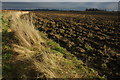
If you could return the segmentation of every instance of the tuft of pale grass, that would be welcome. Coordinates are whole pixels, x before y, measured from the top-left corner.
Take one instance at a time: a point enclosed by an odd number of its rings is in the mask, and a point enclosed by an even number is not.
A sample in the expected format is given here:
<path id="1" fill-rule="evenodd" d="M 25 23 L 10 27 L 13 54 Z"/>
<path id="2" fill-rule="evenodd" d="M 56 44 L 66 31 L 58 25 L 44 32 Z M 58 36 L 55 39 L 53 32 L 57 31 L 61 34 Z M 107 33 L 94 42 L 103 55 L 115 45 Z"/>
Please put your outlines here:
<path id="1" fill-rule="evenodd" d="M 13 19 L 13 22 L 11 26 L 11 30 L 15 33 L 15 37 L 19 40 L 19 45 L 30 48 L 31 47 L 43 48 L 42 47 L 41 43 L 43 43 L 44 42 L 40 36 L 38 31 L 36 30 L 35 29 L 32 23 L 31 23 L 27 20 L 22 19 L 18 17 L 18 15 L 20 16 L 21 15 L 19 12 L 19 14 L 18 13 L 16 18 L 15 16 L 11 19 Z"/>
<path id="2" fill-rule="evenodd" d="M 25 13 L 21 12 L 23 13 L 18 12 L 18 13 L 16 12 L 13 16 L 12 14 L 12 19 L 11 28 L 10 26 L 11 31 L 15 33 L 15 35 L 14 33 L 16 39 L 17 39 L 19 43 L 15 44 L 17 43 L 13 44 L 14 49 L 13 50 L 18 53 L 19 53 L 18 57 L 17 55 L 15 60 L 18 61 L 23 61 L 27 59 L 28 60 L 33 64 L 35 69 L 37 70 L 35 71 L 42 72 L 43 72 L 45 76 L 52 78 L 56 77 L 55 76 L 55 75 L 52 70 L 49 70 L 49 64 L 51 64 L 55 65 L 55 63 L 49 60 L 52 58 L 47 54 L 46 55 L 45 49 L 43 45 L 40 44 L 45 42 L 44 41 L 41 36 L 40 36 L 38 31 L 35 29 L 33 24 L 31 23 L 33 22 L 28 20 L 30 19 L 21 19 L 20 16 L 24 14 L 27 14 Z M 41 62 L 32 57 L 38 52 L 39 52 L 39 55 L 43 55 L 38 58 L 40 58 L 44 61 Z M 34 49 L 36 50 L 33 50 Z"/>

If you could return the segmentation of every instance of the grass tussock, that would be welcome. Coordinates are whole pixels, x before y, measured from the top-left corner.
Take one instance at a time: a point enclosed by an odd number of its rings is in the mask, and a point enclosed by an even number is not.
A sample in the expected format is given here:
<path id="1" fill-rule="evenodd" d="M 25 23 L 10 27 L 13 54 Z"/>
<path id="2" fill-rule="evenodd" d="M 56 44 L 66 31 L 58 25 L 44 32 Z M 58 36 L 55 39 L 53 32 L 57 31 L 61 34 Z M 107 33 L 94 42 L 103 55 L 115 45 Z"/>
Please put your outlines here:
<path id="1" fill-rule="evenodd" d="M 49 63 L 51 64 L 55 64 L 51 62 L 51 63 L 49 62 L 50 60 L 51 58 L 49 57 L 48 59 L 48 55 L 44 52 L 45 50 L 43 45 L 42 47 L 42 43 L 44 43 L 44 41 L 39 34 L 40 33 L 36 30 L 35 29 L 32 23 L 31 23 L 27 20 L 21 19 L 17 14 L 17 17 L 13 17 L 12 20 L 13 18 L 13 24 L 11 26 L 11 31 L 15 33 L 15 35 L 16 39 L 20 42 L 17 44 L 13 44 L 14 48 L 14 51 L 20 54 L 16 57 L 17 61 L 24 61 L 29 60 L 34 66 L 33 68 L 39 73 L 45 73 L 43 74 L 47 77 L 51 77 L 51 78 L 55 77 L 52 71 L 48 69 L 48 67 Z M 37 52 L 39 54 L 39 58 L 43 60 L 40 61 L 35 59 L 38 57 L 34 56 Z M 36 77 L 36 78 L 40 76 L 39 74 L 39 76 L 37 75 L 33 76 Z"/>
<path id="2" fill-rule="evenodd" d="M 19 73 L 17 77 L 17 78 L 21 78 L 22 75 L 23 77 L 23 74 L 25 78 L 25 75 L 28 79 L 28 77 L 30 78 L 31 77 L 29 73 L 28 75 L 26 72 L 31 73 L 31 69 L 33 69 L 34 73 L 37 73 L 32 77 L 37 78 L 38 74 L 41 74 L 41 76 L 43 72 L 47 77 L 54 77 L 52 72 L 48 69 L 47 68 L 46 64 L 42 64 L 44 63 L 42 62 L 46 60 L 49 61 L 47 56 L 44 51 L 45 51 L 44 46 L 41 45 L 41 43 L 44 43 L 43 39 L 40 37 L 42 36 L 40 36 L 38 31 L 34 29 L 34 26 L 28 21 L 20 18 L 19 16 L 23 15 L 25 13 L 21 12 L 23 13 L 17 12 L 12 12 L 14 13 L 10 15 L 5 14 L 4 19 L 5 19 L 9 18 L 12 23 L 11 24 L 5 23 L 8 24 L 7 26 L 7 30 L 6 30 L 7 34 L 13 33 L 13 35 L 11 35 L 16 37 L 14 39 L 12 38 L 13 42 L 14 41 L 16 42 L 8 43 L 13 47 L 10 47 L 14 49 L 11 49 L 13 53 L 16 53 L 14 54 L 10 54 L 12 58 L 12 59 L 11 58 L 12 63 L 11 65 L 14 65 L 14 68 L 13 68 L 5 62 L 3 63 L 6 63 L 4 69 L 5 67 L 6 72 L 6 74 L 9 69 L 12 70 L 14 72 L 15 72 Z M 42 60 L 41 62 L 37 61 L 34 57 L 34 55 L 37 53 L 39 53 L 39 55 L 43 55 L 47 57 L 40 56 L 39 58 L 43 59 Z M 16 74 L 12 73 L 11 72 L 9 76 L 8 74 L 6 75 L 5 73 L 5 77 L 9 77 L 13 78 Z M 5 35 L 4 38 L 6 38 L 9 36 Z M 24 64 L 23 63 L 27 65 L 24 65 L 20 66 L 20 64 Z M 27 69 L 27 70 L 23 68 L 20 67 L 26 67 Z M 6 52 L 4 53 L 6 54 L 10 53 L 8 52 L 10 51 Z M 8 32 L 7 33 L 8 29 L 10 29 L 10 32 Z M 7 46 L 7 42 L 6 44 L 3 44 Z M 8 69 L 8 67 L 9 67 L 11 68 Z M 9 24 L 10 27 L 8 27 Z M 6 57 L 6 56 L 7 55 L 3 56 Z M 14 57 L 14 60 L 12 60 L 13 59 Z M 26 66 L 31 66 L 29 67 Z M 40 78 L 40 75 L 39 76 Z"/>
<path id="3" fill-rule="evenodd" d="M 43 42 L 42 38 L 40 37 L 38 31 L 34 29 L 34 28 L 33 24 L 28 21 L 26 23 L 26 21 L 19 18 L 14 18 L 13 21 L 13 25 L 12 23 L 11 29 L 14 33 L 15 31 L 15 35 L 17 39 L 19 39 L 20 44 L 18 44 L 24 46 L 29 47 L 33 47 L 37 46 L 38 47 L 39 45 L 39 49 L 41 47 L 41 43 Z"/>

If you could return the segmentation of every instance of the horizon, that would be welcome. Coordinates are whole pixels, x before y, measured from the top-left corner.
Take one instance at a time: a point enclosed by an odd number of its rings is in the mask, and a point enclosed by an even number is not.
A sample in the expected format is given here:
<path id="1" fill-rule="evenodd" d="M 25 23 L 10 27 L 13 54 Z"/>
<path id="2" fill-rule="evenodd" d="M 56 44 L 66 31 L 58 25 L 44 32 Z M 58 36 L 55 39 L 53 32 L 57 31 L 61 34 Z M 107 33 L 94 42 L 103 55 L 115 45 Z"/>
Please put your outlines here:
<path id="1" fill-rule="evenodd" d="M 118 2 L 2 2 L 2 7 L 3 11 L 5 9 L 50 9 L 65 10 L 70 10 L 83 11 L 87 9 L 87 8 L 90 9 L 88 8 L 93 8 L 102 10 L 113 11 L 118 11 Z"/>

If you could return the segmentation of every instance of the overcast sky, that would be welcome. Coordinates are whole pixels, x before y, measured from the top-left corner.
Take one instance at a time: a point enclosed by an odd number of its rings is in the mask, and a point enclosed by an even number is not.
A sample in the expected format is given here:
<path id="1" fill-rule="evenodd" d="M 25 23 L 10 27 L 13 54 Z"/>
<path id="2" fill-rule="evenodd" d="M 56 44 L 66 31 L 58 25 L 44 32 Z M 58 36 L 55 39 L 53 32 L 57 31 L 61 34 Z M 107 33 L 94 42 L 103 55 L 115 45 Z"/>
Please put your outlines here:
<path id="1" fill-rule="evenodd" d="M 117 10 L 118 6 L 118 3 L 116 2 L 3 2 L 2 5 L 3 9 L 8 8 L 6 9 L 11 8 L 21 9 L 30 8 L 40 8 L 55 9 L 72 9 L 81 10 L 85 10 L 87 8 L 97 8 L 102 9 L 113 10 Z"/>
<path id="2" fill-rule="evenodd" d="M 118 2 L 120 0 L 0 0 L 3 2 Z"/>

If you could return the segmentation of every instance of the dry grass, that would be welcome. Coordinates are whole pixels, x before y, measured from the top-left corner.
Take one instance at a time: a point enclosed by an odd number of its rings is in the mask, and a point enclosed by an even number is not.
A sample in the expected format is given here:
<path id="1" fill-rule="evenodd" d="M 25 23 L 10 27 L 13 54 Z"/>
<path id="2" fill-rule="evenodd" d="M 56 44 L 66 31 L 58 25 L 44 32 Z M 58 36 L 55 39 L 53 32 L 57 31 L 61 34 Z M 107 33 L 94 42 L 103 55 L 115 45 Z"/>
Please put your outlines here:
<path id="1" fill-rule="evenodd" d="M 45 76 L 50 78 L 54 78 L 55 77 L 54 73 L 50 70 L 49 69 L 49 64 L 52 64 L 53 67 L 55 64 L 55 63 L 51 61 L 51 59 L 52 55 L 51 57 L 47 54 L 46 54 L 44 46 L 43 46 L 40 44 L 45 42 L 44 41 L 39 34 L 40 33 L 36 30 L 35 29 L 33 25 L 30 21 L 22 19 L 19 17 L 23 14 L 25 14 L 28 12 L 22 13 L 19 12 L 17 14 L 17 12 L 13 14 L 15 15 L 12 15 L 12 24 L 10 28 L 11 28 L 11 31 L 15 33 L 15 38 L 20 42 L 16 44 L 17 43 L 13 44 L 14 49 L 13 50 L 18 53 L 20 54 L 16 56 L 16 61 L 25 61 L 26 59 L 30 61 L 34 66 L 34 69 L 38 72 L 44 73 Z M 42 61 L 36 60 L 36 56 L 35 58 L 33 58 L 36 53 L 40 54 L 38 55 L 43 55 L 38 57 L 40 59 L 42 59 Z M 36 76 L 37 79 L 40 76 Z M 50 61 L 52 62 L 49 62 Z"/>
<path id="2" fill-rule="evenodd" d="M 41 46 L 41 44 L 43 41 L 39 35 L 39 33 L 38 33 L 36 29 L 35 31 L 33 24 L 28 21 L 20 19 L 21 18 L 18 18 L 18 14 L 20 17 L 20 13 L 16 14 L 17 16 L 17 17 L 13 16 L 16 18 L 13 18 L 13 23 L 11 27 L 11 29 L 14 33 L 15 31 L 15 35 L 18 40 L 19 38 L 20 45 L 28 47 L 38 46 L 36 47 Z"/>

